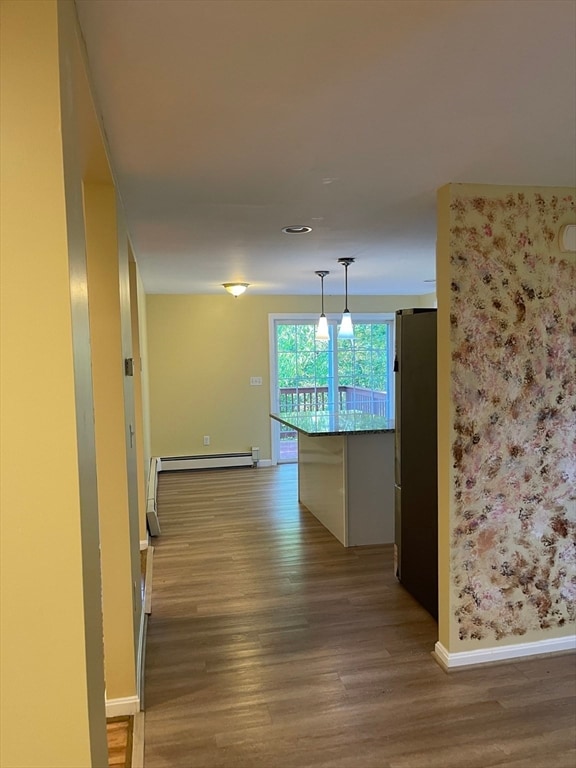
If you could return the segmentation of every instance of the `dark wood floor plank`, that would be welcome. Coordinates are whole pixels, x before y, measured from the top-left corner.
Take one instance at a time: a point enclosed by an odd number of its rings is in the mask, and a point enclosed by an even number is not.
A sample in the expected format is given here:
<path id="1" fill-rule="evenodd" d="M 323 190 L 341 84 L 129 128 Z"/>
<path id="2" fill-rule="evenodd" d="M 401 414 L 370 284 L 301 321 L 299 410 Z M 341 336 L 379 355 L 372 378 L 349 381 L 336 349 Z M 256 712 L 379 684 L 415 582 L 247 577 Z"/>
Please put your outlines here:
<path id="1" fill-rule="evenodd" d="M 399 585 L 393 575 L 393 550 L 391 545 L 345 549 L 297 501 L 295 464 L 272 468 L 166 473 L 159 478 L 159 514 L 163 533 L 155 542 L 153 587 L 154 609 L 149 622 L 146 661 L 146 768 L 502 768 L 575 768 L 576 666 L 574 656 L 555 656 L 445 673 L 431 657 L 438 630 L 434 621 Z"/>

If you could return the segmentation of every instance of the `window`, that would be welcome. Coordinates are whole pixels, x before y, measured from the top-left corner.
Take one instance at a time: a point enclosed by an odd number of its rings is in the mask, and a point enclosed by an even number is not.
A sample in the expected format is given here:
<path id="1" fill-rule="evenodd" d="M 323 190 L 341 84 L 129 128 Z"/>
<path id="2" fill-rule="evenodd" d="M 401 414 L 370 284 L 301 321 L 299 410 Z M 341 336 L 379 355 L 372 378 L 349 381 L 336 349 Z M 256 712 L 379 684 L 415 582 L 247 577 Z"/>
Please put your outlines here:
<path id="1" fill-rule="evenodd" d="M 315 337 L 317 317 L 271 316 L 271 332 L 272 410 L 282 412 L 309 410 L 352 410 L 379 414 L 393 419 L 393 318 L 388 315 L 354 315 L 354 339 L 339 339 L 337 335 L 337 318 L 329 318 L 330 340 L 318 341 Z M 273 423 L 273 457 L 278 461 L 292 461 L 296 459 L 296 434 L 287 427 Z"/>

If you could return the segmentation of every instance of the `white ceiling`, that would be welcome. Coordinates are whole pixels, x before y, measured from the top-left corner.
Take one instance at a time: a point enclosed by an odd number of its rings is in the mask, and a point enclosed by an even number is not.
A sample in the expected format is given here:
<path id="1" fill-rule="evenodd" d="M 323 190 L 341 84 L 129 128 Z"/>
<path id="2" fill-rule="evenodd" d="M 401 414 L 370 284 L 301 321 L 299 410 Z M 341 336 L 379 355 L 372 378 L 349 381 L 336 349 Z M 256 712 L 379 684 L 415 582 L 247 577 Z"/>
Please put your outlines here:
<path id="1" fill-rule="evenodd" d="M 422 294 L 432 291 L 435 268 L 435 192 L 446 182 L 571 186 L 576 183 L 576 1 L 560 0 L 76 0 L 95 90 L 110 148 L 111 160 L 147 293 L 221 293 L 223 281 L 246 281 L 254 294 L 319 293 L 318 268 L 331 270 L 325 282 L 326 294 L 343 294 L 343 270 L 337 258 L 356 257 L 349 271 L 350 294 Z M 309 235 L 284 235 L 283 226 L 303 224 L 314 228 Z"/>

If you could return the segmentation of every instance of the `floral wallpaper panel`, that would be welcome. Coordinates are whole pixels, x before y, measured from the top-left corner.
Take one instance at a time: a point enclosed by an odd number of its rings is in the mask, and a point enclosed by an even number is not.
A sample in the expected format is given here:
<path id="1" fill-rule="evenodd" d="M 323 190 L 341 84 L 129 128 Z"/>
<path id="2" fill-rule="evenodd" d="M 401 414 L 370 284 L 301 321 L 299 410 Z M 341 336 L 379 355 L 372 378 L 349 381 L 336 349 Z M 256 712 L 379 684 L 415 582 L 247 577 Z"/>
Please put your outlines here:
<path id="1" fill-rule="evenodd" d="M 451 265 L 451 322 L 454 482 L 453 487 L 452 578 L 460 640 L 518 640 L 528 631 L 563 626 L 576 617 L 576 256 L 559 252 L 556 243 L 559 221 L 575 211 L 575 195 L 559 196 L 550 191 L 533 189 L 495 196 L 453 196 L 451 206 L 450 251 Z"/>

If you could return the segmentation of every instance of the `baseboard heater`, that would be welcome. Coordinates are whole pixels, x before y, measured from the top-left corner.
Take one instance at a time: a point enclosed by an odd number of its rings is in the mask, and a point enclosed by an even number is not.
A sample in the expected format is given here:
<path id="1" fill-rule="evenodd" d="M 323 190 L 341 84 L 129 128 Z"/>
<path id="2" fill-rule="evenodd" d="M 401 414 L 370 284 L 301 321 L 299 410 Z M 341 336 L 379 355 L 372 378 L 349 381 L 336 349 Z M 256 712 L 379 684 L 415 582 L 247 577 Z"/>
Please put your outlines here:
<path id="1" fill-rule="evenodd" d="M 254 467 L 258 465 L 260 448 L 253 447 L 249 452 L 185 456 L 161 457 L 158 471 L 186 470 L 219 468 Z"/>

